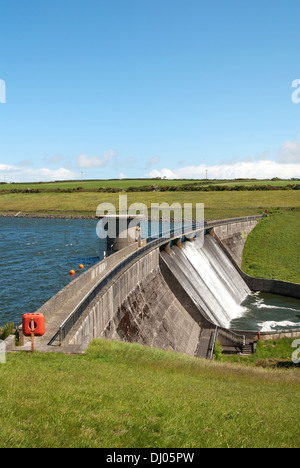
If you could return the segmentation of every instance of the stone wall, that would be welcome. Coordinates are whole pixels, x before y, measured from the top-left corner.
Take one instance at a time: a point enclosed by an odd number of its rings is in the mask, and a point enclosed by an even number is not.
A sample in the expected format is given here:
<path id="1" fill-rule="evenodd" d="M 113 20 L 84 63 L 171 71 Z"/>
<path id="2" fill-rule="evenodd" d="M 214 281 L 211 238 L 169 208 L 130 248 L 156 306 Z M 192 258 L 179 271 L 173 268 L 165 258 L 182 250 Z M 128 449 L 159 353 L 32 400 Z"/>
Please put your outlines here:
<path id="1" fill-rule="evenodd" d="M 200 323 L 191 316 L 168 287 L 161 273 L 159 266 L 159 249 L 155 249 L 144 256 L 116 278 L 113 283 L 98 295 L 90 305 L 80 320 L 75 326 L 66 344 L 87 346 L 92 339 L 102 337 L 121 341 L 138 343 L 163 349 L 176 351 L 191 355 L 195 355 L 198 346 L 201 329 Z"/>
<path id="2" fill-rule="evenodd" d="M 226 248 L 230 251 L 232 257 L 239 266 L 240 268 L 242 263 L 243 252 L 246 240 L 250 232 L 254 229 L 257 224 L 257 220 L 250 220 L 246 221 L 218 226 L 213 229 L 213 231 L 222 242 Z"/>

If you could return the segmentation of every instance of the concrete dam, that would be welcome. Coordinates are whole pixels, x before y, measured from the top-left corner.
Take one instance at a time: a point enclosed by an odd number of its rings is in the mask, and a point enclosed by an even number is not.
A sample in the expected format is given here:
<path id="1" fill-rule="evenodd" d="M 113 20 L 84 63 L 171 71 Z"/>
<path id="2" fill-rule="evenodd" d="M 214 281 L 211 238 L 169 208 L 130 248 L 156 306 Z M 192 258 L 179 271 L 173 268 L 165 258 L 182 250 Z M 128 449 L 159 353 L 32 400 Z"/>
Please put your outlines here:
<path id="1" fill-rule="evenodd" d="M 236 352 L 251 352 L 258 332 L 240 332 L 230 330 L 230 321 L 241 313 L 241 304 L 250 291 L 264 291 L 278 293 L 300 298 L 300 285 L 277 281 L 259 280 L 247 276 L 240 270 L 241 256 L 247 235 L 257 224 L 258 216 L 205 223 L 205 229 L 197 232 L 192 231 L 187 235 L 172 233 L 170 238 L 159 238 L 145 245 L 133 243 L 106 258 L 71 282 L 37 311 L 45 316 L 46 332 L 44 336 L 36 338 L 36 350 L 45 352 L 83 353 L 93 338 L 104 338 L 140 344 L 183 353 L 194 356 L 208 358 L 213 356 L 214 343 L 217 337 L 224 348 Z M 30 349 L 30 341 L 24 342 L 18 349 Z M 300 336 L 300 331 L 293 330 L 292 336 Z M 16 350 L 12 343 L 7 349 Z"/>

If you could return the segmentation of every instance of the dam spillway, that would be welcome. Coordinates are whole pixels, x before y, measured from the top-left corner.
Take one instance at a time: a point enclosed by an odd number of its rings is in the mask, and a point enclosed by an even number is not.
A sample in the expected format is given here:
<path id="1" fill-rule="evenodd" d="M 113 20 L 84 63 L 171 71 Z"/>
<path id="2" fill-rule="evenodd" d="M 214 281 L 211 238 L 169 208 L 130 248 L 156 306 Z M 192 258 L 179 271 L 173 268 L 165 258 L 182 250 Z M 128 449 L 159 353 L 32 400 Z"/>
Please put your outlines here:
<path id="1" fill-rule="evenodd" d="M 203 315 L 212 323 L 221 327 L 229 328 L 231 320 L 240 316 L 243 312 L 243 308 L 241 304 L 251 291 L 238 272 L 212 236 L 206 235 L 203 240 L 197 238 L 191 242 L 184 242 L 181 248 L 176 246 L 172 246 L 169 256 L 165 251 L 161 253 L 162 258 L 169 268 Z"/>
<path id="2" fill-rule="evenodd" d="M 244 274 L 239 267 L 239 261 L 247 235 L 256 226 L 258 216 L 226 220 L 216 220 L 205 224 L 205 243 L 201 245 L 204 230 L 194 230 L 185 235 L 174 233 L 168 238 L 149 239 L 144 246 L 130 245 L 103 260 L 72 281 L 42 306 L 37 312 L 44 314 L 46 322 L 46 334 L 36 340 L 36 348 L 40 351 L 83 353 L 93 338 L 106 338 L 121 341 L 133 342 L 201 357 L 212 356 L 214 338 L 218 337 L 222 345 L 244 352 L 244 341 L 256 339 L 258 328 L 234 327 L 233 333 L 231 324 L 245 312 L 243 300 L 252 292 L 276 293 L 300 299 L 300 285 L 278 281 L 252 278 Z M 30 344 L 25 341 L 24 346 L 12 347 L 14 351 L 25 349 Z M 300 337 L 300 331 L 294 329 L 284 331 Z M 254 330 L 246 334 L 237 330 Z"/>

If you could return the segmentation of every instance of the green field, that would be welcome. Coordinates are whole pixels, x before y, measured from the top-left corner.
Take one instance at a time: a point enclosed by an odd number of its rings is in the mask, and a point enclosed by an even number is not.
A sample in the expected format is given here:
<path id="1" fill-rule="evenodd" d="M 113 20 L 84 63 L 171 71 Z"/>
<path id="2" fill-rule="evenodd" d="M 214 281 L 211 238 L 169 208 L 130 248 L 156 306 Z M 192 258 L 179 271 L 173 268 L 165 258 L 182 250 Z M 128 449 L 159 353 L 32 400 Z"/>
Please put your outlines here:
<path id="1" fill-rule="evenodd" d="M 55 182 L 23 183 L 0 183 L 0 193 L 37 192 L 53 192 L 58 191 L 65 192 L 88 191 L 94 192 L 101 191 L 141 191 L 154 190 L 158 191 L 163 190 L 194 190 L 223 190 L 224 187 L 227 190 L 243 190 L 252 188 L 265 190 L 278 189 L 292 189 L 300 189 L 300 179 L 285 180 L 276 178 L 271 180 L 267 179 L 258 180 L 254 179 L 216 180 L 179 179 L 170 180 L 158 178 L 155 179 L 124 179 L 102 180 L 83 180 Z"/>
<path id="2" fill-rule="evenodd" d="M 1 183 L 0 188 L 4 189 L 17 188 L 35 188 L 38 186 L 43 189 L 68 188 L 72 188 L 80 185 L 85 188 L 112 187 L 117 187 L 126 188 L 130 186 L 144 186 L 152 184 L 161 185 L 175 185 L 198 184 L 259 184 L 282 185 L 293 183 L 300 183 L 300 179 L 282 179 L 278 178 L 270 179 L 195 179 L 176 179 L 148 178 L 132 179 L 110 179 L 78 180 L 45 182 Z"/>
<path id="3" fill-rule="evenodd" d="M 205 203 L 205 218 L 213 219 L 261 214 L 264 209 L 275 210 L 283 208 L 288 209 L 300 209 L 300 190 L 279 191 L 229 192 L 146 192 L 127 193 L 128 201 L 128 207 L 135 202 L 144 203 L 150 209 L 152 203 L 160 203 L 164 202 L 170 205 L 174 203 L 194 203 Z M 16 212 L 60 215 L 80 215 L 95 216 L 98 204 L 105 202 L 112 202 L 118 212 L 119 198 L 119 193 L 102 193 L 86 192 L 62 193 L 51 192 L 47 193 L 12 193 L 0 195 L 0 213 Z"/>
<path id="4" fill-rule="evenodd" d="M 57 215 L 74 215 L 95 216 L 97 205 L 106 202 L 112 203 L 118 211 L 119 192 L 128 197 L 128 206 L 136 202 L 143 203 L 150 209 L 152 203 L 167 203 L 171 205 L 175 203 L 204 203 L 205 207 L 205 218 L 212 219 L 260 214 L 265 209 L 300 209 L 300 190 L 291 190 L 291 183 L 294 188 L 300 187 L 300 180 L 282 180 L 277 178 L 270 180 L 253 180 L 249 179 L 225 180 L 184 180 L 146 179 L 100 180 L 55 182 L 47 183 L 0 184 L 0 213 L 15 213 Z M 264 190 L 246 191 L 236 189 L 239 187 L 258 188 L 263 186 Z M 199 188 L 217 189 L 217 191 L 199 192 Z M 170 189 L 166 191 L 159 191 L 166 187 Z M 136 192 L 129 191 L 136 186 Z M 148 191 L 140 191 L 146 187 Z M 178 191 L 171 191 L 172 187 Z M 234 191 L 227 191 L 234 187 Z"/>
<path id="5" fill-rule="evenodd" d="M 0 447 L 61 447 L 151 448 L 254 447 L 300 447 L 300 375 L 298 370 L 269 370 L 226 363 L 213 362 L 135 345 L 101 340 L 92 343 L 84 355 L 71 356 L 59 354 L 15 353 L 7 355 L 7 363 L 0 366 Z"/>
<path id="6" fill-rule="evenodd" d="M 28 183 L 22 183 L 0 184 L 0 190 L 22 190 L 33 189 L 31 190 L 39 189 L 42 191 L 51 191 L 59 189 L 64 190 L 74 189 L 81 187 L 86 190 L 96 190 L 103 187 L 108 188 L 119 188 L 121 191 L 133 186 L 139 187 L 155 185 L 160 186 L 171 185 L 178 186 L 190 183 L 195 183 L 195 180 L 174 180 L 170 181 L 162 179 L 114 179 L 112 180 L 84 180 L 56 182 Z M 199 181 L 199 183 L 203 183 L 206 181 Z M 288 183 L 288 181 L 284 181 L 283 184 Z"/>
<path id="7" fill-rule="evenodd" d="M 249 235 L 244 249 L 242 269 L 251 276 L 270 279 L 279 279 L 285 281 L 300 283 L 300 211 L 278 211 L 271 214 L 269 218 L 263 219 L 253 231 Z"/>

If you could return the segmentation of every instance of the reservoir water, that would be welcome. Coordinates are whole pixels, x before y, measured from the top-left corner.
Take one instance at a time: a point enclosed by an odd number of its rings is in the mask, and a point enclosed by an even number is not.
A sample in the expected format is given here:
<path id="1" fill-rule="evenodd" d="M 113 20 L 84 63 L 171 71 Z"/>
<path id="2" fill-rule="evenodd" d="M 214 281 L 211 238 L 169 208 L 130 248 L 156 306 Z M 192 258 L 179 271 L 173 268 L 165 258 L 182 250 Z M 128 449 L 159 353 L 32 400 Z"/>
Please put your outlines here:
<path id="1" fill-rule="evenodd" d="M 33 218 L 0 218 L 0 326 L 8 322 L 21 323 L 23 313 L 34 312 L 49 299 L 73 279 L 69 273 L 70 269 L 75 269 L 77 275 L 81 274 L 78 267 L 82 263 L 87 269 L 99 261 L 98 240 L 96 233 L 96 227 L 97 221 L 93 220 L 38 219 Z"/>
<path id="2" fill-rule="evenodd" d="M 23 313 L 35 311 L 73 279 L 69 274 L 70 269 L 76 270 L 76 275 L 82 274 L 78 267 L 81 263 L 85 265 L 85 270 L 99 261 L 99 240 L 96 234 L 97 220 L 38 219 L 32 218 L 0 218 L 0 327 L 7 322 L 21 323 Z M 174 274 L 178 276 L 195 302 L 205 310 L 208 318 L 221 326 L 247 330 L 271 330 L 300 327 L 300 300 L 274 295 L 258 293 L 251 293 L 245 284 L 211 236 L 206 236 L 204 246 L 197 242 L 183 244 L 182 250 L 172 247 L 172 256 L 165 256 Z"/>
<path id="3" fill-rule="evenodd" d="M 0 217 L 0 327 L 8 322 L 21 323 L 23 314 L 35 311 L 73 279 L 69 273 L 71 269 L 75 270 L 77 276 L 90 267 L 99 262 L 100 244 L 96 232 L 97 220 L 75 219 L 53 219 Z M 151 232 L 147 223 L 141 223 L 143 236 L 147 237 Z M 152 228 L 152 234 L 158 232 L 163 226 L 154 224 Z M 86 267 L 81 272 L 78 267 L 81 263 Z"/>

